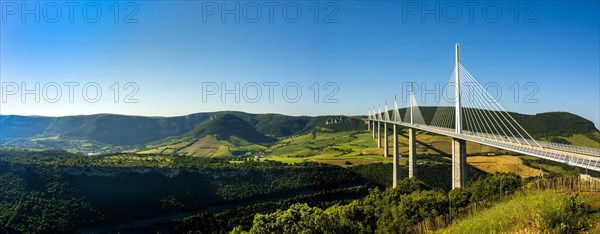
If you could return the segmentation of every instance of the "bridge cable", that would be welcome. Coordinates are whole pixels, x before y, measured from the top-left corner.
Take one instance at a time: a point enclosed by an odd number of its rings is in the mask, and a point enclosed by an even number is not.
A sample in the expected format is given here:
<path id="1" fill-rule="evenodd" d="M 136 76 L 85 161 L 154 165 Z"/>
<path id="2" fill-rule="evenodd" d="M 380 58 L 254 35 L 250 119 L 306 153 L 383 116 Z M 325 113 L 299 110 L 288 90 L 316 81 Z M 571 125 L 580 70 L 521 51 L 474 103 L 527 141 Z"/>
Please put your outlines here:
<path id="1" fill-rule="evenodd" d="M 483 128 L 482 134 L 483 133 L 484 133 L 489 137 L 487 138 L 491 140 L 490 134 L 494 139 L 494 140 L 498 140 L 496 136 L 497 134 L 494 134 L 494 129 L 495 129 L 499 136 L 499 133 L 492 123 L 492 126 L 490 126 L 491 121 L 489 121 L 490 116 L 487 113 L 485 108 L 479 99 L 476 99 L 475 106 L 475 110 L 476 109 L 478 113 L 477 118 L 481 123 L 482 121 L 482 126 L 484 123 L 486 127 L 487 125 L 487 128 Z M 466 86 L 470 91 L 475 92 L 472 87 L 468 86 Z M 488 121 L 485 120 L 487 117 Z"/>
<path id="2" fill-rule="evenodd" d="M 543 148 L 526 130 L 509 114 L 498 102 L 497 104 L 504 113 L 510 117 L 510 118 L 523 132 L 541 148 L 543 149 Z M 465 68 L 461 66 L 464 70 L 474 81 L 478 83 L 476 79 L 472 76 L 470 74 Z M 528 140 L 524 137 L 521 135 L 522 138 L 529 144 Z M 514 126 L 512 127 L 519 132 Z M 489 96 L 489 93 L 488 94 Z"/>
<path id="3" fill-rule="evenodd" d="M 466 73 L 464 77 L 469 80 L 476 85 L 479 85 L 473 88 L 476 99 L 478 97 L 481 102 L 486 106 L 488 113 L 490 113 L 491 118 L 496 125 L 491 125 L 496 129 L 497 133 L 501 135 L 500 131 L 503 133 L 503 136 L 506 136 L 509 142 L 514 143 L 508 136 L 507 131 L 511 134 L 516 141 L 516 138 L 513 133 L 508 129 L 510 129 L 502 120 L 499 116 L 497 111 L 492 110 L 496 108 L 493 104 L 494 99 L 490 99 L 490 98 L 483 95 L 483 91 L 480 89 L 481 87 L 477 82 L 471 79 L 472 77 L 463 68 L 462 71 Z M 517 141 L 517 143 L 522 144 L 522 143 Z M 496 127 L 497 124 L 497 129 Z"/>
<path id="4" fill-rule="evenodd" d="M 512 123 L 505 115 L 507 115 L 512 118 L 500 105 L 490 94 L 485 91 L 485 90 L 479 83 L 465 68 L 461 66 L 461 68 L 466 75 L 466 77 L 481 89 L 477 90 L 479 95 L 485 95 L 484 99 L 485 98 L 496 111 L 494 111 L 496 116 L 504 126 L 506 129 L 513 137 L 519 144 L 524 145 L 513 133 L 513 129 L 521 138 L 521 139 L 525 140 L 525 143 L 532 147 L 529 143 Z M 512 128 L 508 127 L 504 121 L 499 117 L 497 111 L 500 115 Z"/>

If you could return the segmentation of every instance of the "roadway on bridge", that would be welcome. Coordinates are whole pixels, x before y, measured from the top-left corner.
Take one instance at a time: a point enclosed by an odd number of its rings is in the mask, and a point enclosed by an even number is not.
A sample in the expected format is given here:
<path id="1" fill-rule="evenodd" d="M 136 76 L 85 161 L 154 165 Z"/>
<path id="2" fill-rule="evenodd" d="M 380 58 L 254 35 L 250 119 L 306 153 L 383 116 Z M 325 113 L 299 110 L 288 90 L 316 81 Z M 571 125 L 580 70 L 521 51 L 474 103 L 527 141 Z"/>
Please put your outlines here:
<path id="1" fill-rule="evenodd" d="M 449 129 L 425 125 L 411 124 L 407 123 L 382 120 L 370 120 L 384 123 L 397 125 L 409 128 L 419 129 L 420 130 L 469 141 L 493 147 L 507 150 L 554 161 L 589 169 L 591 170 L 600 171 L 600 157 L 591 154 L 600 153 L 600 149 L 589 149 L 590 154 L 586 154 L 578 152 L 569 151 L 565 146 L 565 149 L 558 149 L 546 147 L 543 148 L 534 144 L 526 145 L 521 142 L 528 142 L 524 139 L 512 139 L 520 143 L 508 141 L 501 141 L 470 134 L 458 134 Z"/>

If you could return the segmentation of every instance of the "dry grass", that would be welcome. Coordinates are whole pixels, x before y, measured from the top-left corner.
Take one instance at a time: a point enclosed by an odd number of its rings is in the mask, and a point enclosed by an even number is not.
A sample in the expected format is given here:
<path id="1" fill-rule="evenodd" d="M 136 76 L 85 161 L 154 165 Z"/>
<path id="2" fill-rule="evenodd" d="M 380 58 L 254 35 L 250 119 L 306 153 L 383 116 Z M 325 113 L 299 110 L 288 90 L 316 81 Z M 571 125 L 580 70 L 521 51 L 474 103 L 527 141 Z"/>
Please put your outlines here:
<path id="1" fill-rule="evenodd" d="M 383 155 L 384 149 L 382 148 L 366 148 L 361 151 L 363 155 Z M 390 151 L 387 152 L 391 153 Z"/>
<path id="2" fill-rule="evenodd" d="M 213 136 L 209 135 L 199 139 L 191 145 L 180 150 L 179 152 L 182 152 L 192 156 L 209 157 L 213 156 L 219 149 L 220 144 L 218 140 Z"/>
<path id="3" fill-rule="evenodd" d="M 467 162 L 471 165 L 479 169 L 491 174 L 499 172 L 511 172 L 525 178 L 530 177 L 538 176 L 541 174 L 539 170 L 523 165 L 523 161 L 517 156 L 512 156 L 505 155 L 501 156 L 477 156 L 467 157 Z"/>

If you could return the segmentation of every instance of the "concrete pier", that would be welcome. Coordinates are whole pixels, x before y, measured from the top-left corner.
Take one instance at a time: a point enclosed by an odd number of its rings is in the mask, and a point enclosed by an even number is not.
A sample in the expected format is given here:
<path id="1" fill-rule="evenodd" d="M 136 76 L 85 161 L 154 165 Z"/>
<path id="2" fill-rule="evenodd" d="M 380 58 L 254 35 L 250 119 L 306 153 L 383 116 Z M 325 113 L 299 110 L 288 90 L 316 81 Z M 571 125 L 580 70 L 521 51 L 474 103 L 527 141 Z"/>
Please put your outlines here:
<path id="1" fill-rule="evenodd" d="M 388 135 L 388 131 L 387 133 L 388 128 L 387 127 L 387 123 L 384 123 L 384 154 L 383 152 L 384 157 L 388 157 L 389 144 Z"/>
<path id="2" fill-rule="evenodd" d="M 393 187 L 395 188 L 400 177 L 399 164 L 399 157 L 398 138 L 398 133 L 397 131 L 398 125 L 393 124 L 393 142 L 394 140 L 393 147 Z"/>
<path id="3" fill-rule="evenodd" d="M 457 188 L 466 186 L 467 182 L 467 174 L 466 151 L 466 141 L 459 139 L 453 139 L 452 142 L 452 188 Z"/>
<path id="4" fill-rule="evenodd" d="M 415 132 L 416 130 L 412 128 L 408 128 L 408 140 L 409 150 L 408 155 L 409 153 L 408 160 L 409 174 L 409 178 L 417 177 L 416 176 L 416 169 L 417 165 L 416 160 L 416 136 Z"/>
<path id="5" fill-rule="evenodd" d="M 371 131 L 372 129 L 372 135 L 373 139 L 377 138 L 375 136 L 376 132 L 375 134 L 376 130 L 376 122 L 374 121 L 372 121 L 372 126 Z"/>
<path id="6" fill-rule="evenodd" d="M 380 127 L 381 123 L 379 122 L 377 122 L 377 136 L 378 148 L 381 148 L 381 125 Z"/>

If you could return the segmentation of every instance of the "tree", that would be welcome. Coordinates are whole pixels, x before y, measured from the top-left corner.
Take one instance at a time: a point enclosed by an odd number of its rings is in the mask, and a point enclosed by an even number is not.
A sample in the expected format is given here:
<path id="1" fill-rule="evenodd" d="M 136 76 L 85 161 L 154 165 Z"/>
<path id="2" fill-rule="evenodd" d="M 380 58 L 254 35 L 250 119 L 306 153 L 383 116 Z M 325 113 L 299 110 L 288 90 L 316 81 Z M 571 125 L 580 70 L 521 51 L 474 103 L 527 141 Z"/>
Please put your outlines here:
<path id="1" fill-rule="evenodd" d="M 448 193 L 449 199 L 451 203 L 452 212 L 457 212 L 468 205 L 471 197 L 471 193 L 468 189 L 464 188 L 455 188 Z"/>

